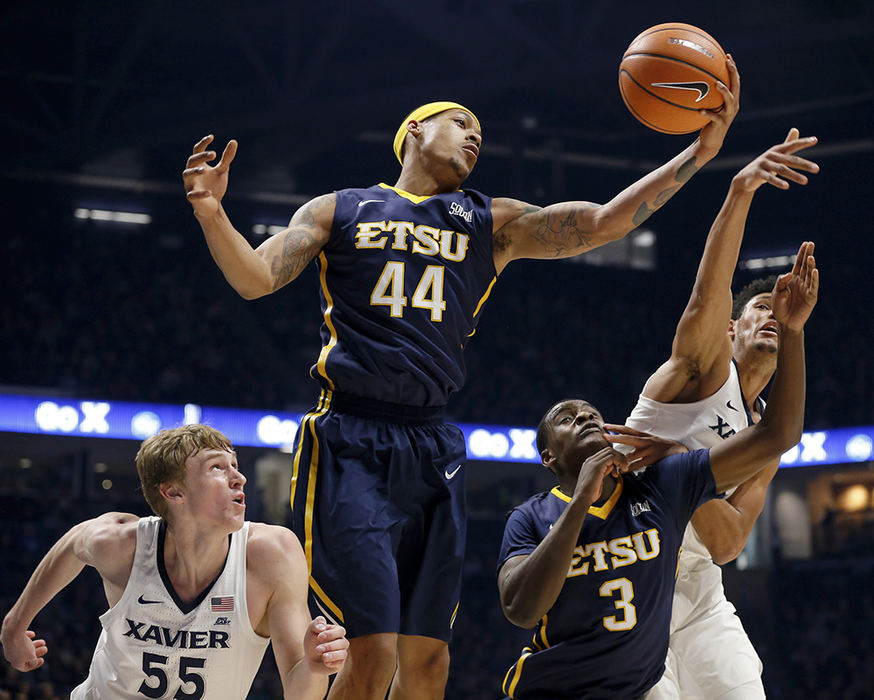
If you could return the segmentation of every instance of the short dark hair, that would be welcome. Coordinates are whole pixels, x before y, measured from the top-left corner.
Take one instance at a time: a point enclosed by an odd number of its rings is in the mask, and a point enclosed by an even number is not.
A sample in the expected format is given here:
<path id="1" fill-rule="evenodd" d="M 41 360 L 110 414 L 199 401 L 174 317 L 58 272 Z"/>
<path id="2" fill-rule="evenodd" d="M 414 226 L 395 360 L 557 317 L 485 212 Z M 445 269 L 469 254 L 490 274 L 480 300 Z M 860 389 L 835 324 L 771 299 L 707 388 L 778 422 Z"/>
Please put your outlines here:
<path id="1" fill-rule="evenodd" d="M 770 293 L 773 289 L 777 279 L 775 274 L 765 278 L 758 278 L 750 282 L 734 295 L 731 318 L 736 320 L 739 317 L 749 300 L 758 295 L 764 293 Z"/>
<path id="2" fill-rule="evenodd" d="M 540 420 L 537 427 L 536 436 L 536 447 L 539 455 L 546 448 L 549 435 L 549 427 L 547 420 L 548 410 Z"/>

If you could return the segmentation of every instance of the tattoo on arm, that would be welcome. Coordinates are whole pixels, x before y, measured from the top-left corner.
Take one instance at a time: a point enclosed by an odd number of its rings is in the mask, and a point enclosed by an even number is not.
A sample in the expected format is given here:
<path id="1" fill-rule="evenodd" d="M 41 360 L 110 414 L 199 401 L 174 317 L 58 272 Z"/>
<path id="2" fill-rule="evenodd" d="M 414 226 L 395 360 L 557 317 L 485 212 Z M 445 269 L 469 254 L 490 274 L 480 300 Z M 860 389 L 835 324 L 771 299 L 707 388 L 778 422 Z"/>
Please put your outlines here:
<path id="1" fill-rule="evenodd" d="M 667 202 L 680 188 L 684 184 L 700 169 L 696 162 L 696 157 L 691 157 L 680 166 L 675 177 L 675 181 L 679 183 L 668 188 L 659 193 L 653 201 L 653 207 L 646 202 L 642 202 L 633 218 L 634 225 L 638 226 L 650 217 L 653 213 Z"/>
<path id="2" fill-rule="evenodd" d="M 554 257 L 560 257 L 570 254 L 580 253 L 589 248 L 591 244 L 591 233 L 580 228 L 574 205 L 566 207 L 553 208 L 553 212 L 544 209 L 538 217 L 539 221 L 534 227 L 532 233 L 533 238 L 541 244 L 543 251 Z M 585 206 L 595 206 L 589 203 Z"/>
<path id="3" fill-rule="evenodd" d="M 273 276 L 273 287 L 274 291 L 283 286 L 296 277 L 300 272 L 312 259 L 315 253 L 315 243 L 317 239 L 317 226 L 315 214 L 325 206 L 332 206 L 334 202 L 325 202 L 320 198 L 304 205 L 294 216 L 288 232 L 284 238 L 281 251 L 271 259 L 271 272 Z"/>
<path id="4" fill-rule="evenodd" d="M 311 249 L 314 237 L 306 227 L 298 225 L 292 227 L 286 236 L 280 254 L 274 256 L 271 263 L 271 272 L 273 276 L 273 287 L 275 291 L 296 277 L 312 258 Z"/>
<path id="5" fill-rule="evenodd" d="M 696 158 L 694 156 L 689 158 L 686 162 L 682 164 L 678 170 L 675 180 L 683 185 L 686 182 L 700 169 L 696 162 Z"/>
<path id="6" fill-rule="evenodd" d="M 680 189 L 681 185 L 679 184 L 672 187 L 668 188 L 664 190 L 655 198 L 654 202 L 655 208 L 659 208 L 665 203 Z"/>
<path id="7" fill-rule="evenodd" d="M 503 225 L 500 229 L 494 232 L 493 237 L 493 251 L 498 252 L 502 252 L 509 248 L 511 241 L 511 237 L 507 230 L 512 223 L 527 215 L 541 210 L 541 207 L 533 205 L 520 203 L 518 212 L 508 223 Z"/>
<path id="8" fill-rule="evenodd" d="M 635 213 L 632 220 L 635 227 L 639 226 L 651 216 L 656 210 L 656 208 L 650 208 L 646 202 L 642 202 L 638 209 Z"/>

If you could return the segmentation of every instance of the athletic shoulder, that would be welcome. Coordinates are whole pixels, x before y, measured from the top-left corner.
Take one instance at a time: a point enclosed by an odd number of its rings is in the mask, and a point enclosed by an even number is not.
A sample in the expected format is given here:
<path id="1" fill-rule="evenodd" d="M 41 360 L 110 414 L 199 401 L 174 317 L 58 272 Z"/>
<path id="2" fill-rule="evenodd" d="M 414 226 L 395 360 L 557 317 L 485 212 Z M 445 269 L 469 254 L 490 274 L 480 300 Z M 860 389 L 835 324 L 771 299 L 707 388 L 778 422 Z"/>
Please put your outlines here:
<path id="1" fill-rule="evenodd" d="M 81 532 L 80 543 L 90 550 L 105 553 L 122 551 L 135 548 L 139 519 L 135 514 L 119 512 L 109 512 L 82 523 L 77 527 Z"/>
<path id="2" fill-rule="evenodd" d="M 288 567 L 298 566 L 306 566 L 304 554 L 297 536 L 285 527 L 263 523 L 250 523 L 246 551 L 247 569 L 259 575 L 280 572 Z"/>
<path id="3" fill-rule="evenodd" d="M 139 517 L 129 513 L 109 512 L 78 524 L 64 537 L 71 537 L 72 552 L 83 563 L 95 568 L 106 581 L 123 588 L 132 568 L 136 550 Z"/>

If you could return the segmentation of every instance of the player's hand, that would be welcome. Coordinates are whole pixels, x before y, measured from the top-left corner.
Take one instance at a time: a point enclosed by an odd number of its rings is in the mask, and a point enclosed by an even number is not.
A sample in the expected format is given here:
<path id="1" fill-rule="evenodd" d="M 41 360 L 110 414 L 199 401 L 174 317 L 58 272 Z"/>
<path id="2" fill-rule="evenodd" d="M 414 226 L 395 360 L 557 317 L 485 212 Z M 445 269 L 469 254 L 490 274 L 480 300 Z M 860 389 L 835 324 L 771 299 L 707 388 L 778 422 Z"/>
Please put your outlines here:
<path id="1" fill-rule="evenodd" d="M 349 643 L 345 636 L 346 630 L 340 626 L 327 623 L 324 617 L 318 615 L 309 625 L 305 634 L 304 647 L 305 655 L 313 672 L 323 675 L 330 675 L 340 671 L 347 657 Z"/>
<path id="2" fill-rule="evenodd" d="M 216 158 L 216 152 L 205 150 L 213 140 L 213 136 L 209 135 L 197 142 L 182 174 L 188 201 L 192 204 L 196 217 L 208 218 L 216 214 L 227 189 L 229 167 L 235 156 L 238 144 L 235 140 L 228 141 L 220 160 L 214 167 L 208 164 Z"/>
<path id="3" fill-rule="evenodd" d="M 727 54 L 727 66 L 731 84 L 727 86 L 720 81 L 716 81 L 716 88 L 723 98 L 724 104 L 723 109 L 718 112 L 707 110 L 700 110 L 711 121 L 700 132 L 699 141 L 706 154 L 712 157 L 720 150 L 727 132 L 739 109 L 740 85 L 740 77 L 735 63 L 731 55 Z"/>
<path id="4" fill-rule="evenodd" d="M 589 504 L 596 502 L 602 496 L 603 482 L 607 475 L 612 473 L 615 477 L 628 470 L 628 463 L 626 456 L 611 446 L 607 446 L 585 460 L 580 470 L 574 492 L 573 499 L 580 499 Z"/>
<path id="5" fill-rule="evenodd" d="M 11 633 L 4 630 L 2 637 L 3 650 L 6 660 L 17 670 L 23 672 L 33 671 L 44 664 L 44 657 L 48 651 L 45 639 L 35 639 L 35 632 L 28 630 L 23 633 Z"/>
<path id="6" fill-rule="evenodd" d="M 654 463 L 672 454 L 681 454 L 689 451 L 687 447 L 679 442 L 649 434 L 623 425 L 613 424 L 605 424 L 605 438 L 612 443 L 627 445 L 634 449 L 626 455 L 629 471 L 641 469 Z"/>
<path id="7" fill-rule="evenodd" d="M 782 328 L 797 332 L 802 330 L 818 299 L 819 276 L 814 256 L 814 242 L 803 242 L 799 249 L 792 272 L 779 276 L 772 294 L 772 313 Z"/>
<path id="8" fill-rule="evenodd" d="M 773 146 L 742 169 L 733 179 L 733 184 L 748 192 L 753 192 L 766 182 L 781 189 L 789 189 L 790 185 L 787 180 L 803 185 L 807 184 L 809 178 L 795 170 L 801 170 L 813 173 L 819 172 L 819 166 L 812 161 L 793 155 L 798 151 L 811 147 L 817 143 L 817 137 L 799 138 L 799 130 L 792 127 L 783 143 Z"/>

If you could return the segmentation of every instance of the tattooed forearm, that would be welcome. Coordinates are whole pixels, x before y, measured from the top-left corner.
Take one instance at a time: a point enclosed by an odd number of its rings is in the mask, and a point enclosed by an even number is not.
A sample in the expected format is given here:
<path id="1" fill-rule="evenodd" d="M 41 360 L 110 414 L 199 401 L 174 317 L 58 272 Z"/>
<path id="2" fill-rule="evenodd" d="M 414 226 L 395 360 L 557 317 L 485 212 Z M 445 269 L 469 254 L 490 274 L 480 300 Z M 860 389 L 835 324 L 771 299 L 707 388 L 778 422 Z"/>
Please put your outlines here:
<path id="1" fill-rule="evenodd" d="M 680 189 L 681 185 L 679 184 L 672 187 L 668 188 L 664 190 L 655 198 L 654 202 L 655 208 L 659 208 L 665 203 Z"/>
<path id="2" fill-rule="evenodd" d="M 697 164 L 696 157 L 693 156 L 683 163 L 678 170 L 675 180 L 682 184 L 686 183 L 700 168 Z"/>
<path id="3" fill-rule="evenodd" d="M 700 169 L 696 162 L 696 157 L 691 157 L 680 166 L 675 177 L 675 182 L 679 183 L 668 188 L 662 191 L 656 196 L 651 205 L 647 202 L 643 202 L 638 208 L 633 217 L 633 223 L 635 227 L 640 225 L 650 217 L 653 213 L 667 202 L 680 188 L 684 184 Z"/>
<path id="4" fill-rule="evenodd" d="M 651 216 L 656 210 L 656 208 L 650 208 L 646 202 L 643 202 L 635 213 L 632 220 L 635 227 L 639 226 Z"/>

